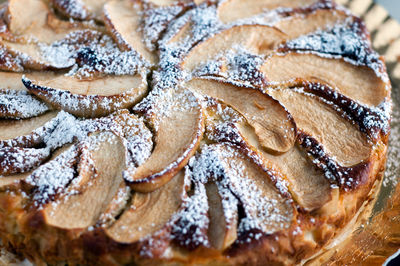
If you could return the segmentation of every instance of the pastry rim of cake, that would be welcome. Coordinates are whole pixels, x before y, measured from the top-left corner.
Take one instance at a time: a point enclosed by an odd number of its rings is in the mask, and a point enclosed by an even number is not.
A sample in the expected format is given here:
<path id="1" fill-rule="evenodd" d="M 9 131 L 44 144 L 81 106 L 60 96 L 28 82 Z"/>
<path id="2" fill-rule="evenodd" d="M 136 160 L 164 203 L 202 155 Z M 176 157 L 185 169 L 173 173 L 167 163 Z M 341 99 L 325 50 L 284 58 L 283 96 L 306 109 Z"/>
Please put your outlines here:
<path id="1" fill-rule="evenodd" d="M 87 0 L 9 0 L 0 6 L 0 203 L 0 239 L 6 248 L 35 263 L 94 264 L 98 265 L 159 264 L 277 265 L 302 264 L 316 256 L 352 227 L 359 214 L 370 207 L 383 179 L 390 129 L 391 87 L 383 58 L 373 50 L 368 32 L 362 20 L 331 0 L 259 0 L 110 0 L 95 1 Z"/>

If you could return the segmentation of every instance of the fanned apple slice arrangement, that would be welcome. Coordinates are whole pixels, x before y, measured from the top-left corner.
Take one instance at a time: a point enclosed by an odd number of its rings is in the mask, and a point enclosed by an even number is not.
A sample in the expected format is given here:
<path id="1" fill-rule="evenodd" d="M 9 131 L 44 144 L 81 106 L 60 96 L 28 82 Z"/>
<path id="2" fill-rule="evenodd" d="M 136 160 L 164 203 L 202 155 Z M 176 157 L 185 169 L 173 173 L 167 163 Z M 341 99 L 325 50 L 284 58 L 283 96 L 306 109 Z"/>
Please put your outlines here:
<path id="1" fill-rule="evenodd" d="M 383 169 L 390 126 L 390 85 L 383 61 L 372 48 L 363 22 L 330 0 L 259 0 L 198 1 L 194 0 L 50 0 L 10 0 L 0 7 L 0 204 L 0 237 L 6 246 L 37 263 L 117 265 L 177 262 L 184 264 L 295 264 L 304 261 L 329 243 L 353 217 L 368 198 Z"/>

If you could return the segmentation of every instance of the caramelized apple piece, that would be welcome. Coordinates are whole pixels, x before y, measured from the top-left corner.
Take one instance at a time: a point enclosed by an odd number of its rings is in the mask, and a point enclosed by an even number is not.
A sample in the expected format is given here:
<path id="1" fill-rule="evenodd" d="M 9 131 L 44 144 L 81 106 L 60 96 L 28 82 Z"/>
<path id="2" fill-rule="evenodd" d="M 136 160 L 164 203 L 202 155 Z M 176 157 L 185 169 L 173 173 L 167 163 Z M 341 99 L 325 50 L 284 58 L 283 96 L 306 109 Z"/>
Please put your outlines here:
<path id="1" fill-rule="evenodd" d="M 66 16 L 74 19 L 85 20 L 95 19 L 99 21 L 103 21 L 102 20 L 103 5 L 110 0 L 50 0 L 56 9 Z"/>
<path id="2" fill-rule="evenodd" d="M 220 20 L 224 23 L 229 23 L 240 19 L 247 18 L 264 12 L 267 10 L 275 9 L 280 7 L 285 8 L 294 8 L 303 7 L 309 5 L 318 1 L 319 0 L 303 0 L 299 1 L 285 0 L 260 0 L 256 1 L 248 0 L 229 0 L 227 1 L 223 1 L 218 7 L 218 16 Z"/>
<path id="3" fill-rule="evenodd" d="M 8 186 L 13 184 L 22 180 L 24 180 L 31 176 L 31 174 L 34 172 L 32 171 L 24 173 L 9 175 L 0 177 L 0 190 L 1 190 L 8 187 Z M 67 145 L 53 152 L 49 161 L 54 160 L 59 155 L 69 149 L 70 147 L 71 146 Z"/>
<path id="4" fill-rule="evenodd" d="M 258 229 L 265 233 L 270 234 L 289 227 L 292 221 L 294 214 L 294 209 L 289 200 L 278 176 L 272 176 L 271 171 L 258 164 L 253 156 L 248 156 L 245 152 L 234 147 L 221 144 L 215 144 L 215 149 L 220 155 L 220 159 L 223 163 L 226 177 L 220 182 L 224 185 L 229 188 L 242 204 L 245 216 L 240 222 L 239 229 L 242 233 L 252 229 Z M 280 184 L 274 184 L 274 181 Z"/>
<path id="5" fill-rule="evenodd" d="M 311 160 L 298 144 L 294 145 L 288 152 L 280 155 L 273 155 L 267 152 L 265 152 L 252 128 L 243 124 L 237 124 L 240 133 L 248 145 L 250 149 L 254 150 L 264 158 L 276 169 L 283 174 L 288 182 L 288 188 L 294 198 L 301 207 L 308 211 L 312 211 L 318 209 L 331 200 L 331 188 L 329 182 L 325 176 L 323 171 L 317 168 L 311 161 Z"/>
<path id="6" fill-rule="evenodd" d="M 190 158 L 195 152 L 202 138 L 204 127 L 203 109 L 198 101 L 193 94 L 188 91 L 183 94 L 176 94 L 166 108 L 166 110 L 156 110 L 154 121 L 156 125 L 155 142 L 155 147 L 149 159 L 137 168 L 128 169 L 124 174 L 125 179 L 135 191 L 142 192 L 151 192 L 165 184 L 185 166 Z"/>
<path id="7" fill-rule="evenodd" d="M 22 72 L 24 69 L 21 61 L 20 58 L 16 58 L 12 53 L 11 54 L 3 44 L 0 44 L 0 51 L 2 56 L 0 58 L 0 71 L 1 71 Z"/>
<path id="8" fill-rule="evenodd" d="M 16 92 L 0 93 L 0 118 L 4 118 L 19 119 L 35 117 L 44 113 L 50 109 L 46 104 L 26 92 L 22 91 L 18 91 Z"/>
<path id="9" fill-rule="evenodd" d="M 209 207 L 208 215 L 210 220 L 208 230 L 208 236 L 211 246 L 219 250 L 223 250 L 229 247 L 237 238 L 238 215 L 237 200 L 229 190 L 213 182 L 205 184 Z"/>
<path id="10" fill-rule="evenodd" d="M 115 222 L 117 217 L 122 213 L 127 206 L 131 198 L 131 190 L 129 186 L 127 186 L 123 181 L 112 199 L 108 205 L 105 209 L 105 211 L 101 214 L 97 223 L 98 224 L 102 226 L 109 226 Z"/>
<path id="11" fill-rule="evenodd" d="M 309 12 L 304 13 L 300 12 L 299 13 L 293 12 L 292 16 L 287 19 L 283 19 L 277 22 L 274 26 L 286 34 L 288 39 L 293 39 L 309 33 L 314 32 L 318 30 L 330 28 L 340 23 L 344 23 L 345 21 L 350 19 L 348 14 L 343 10 L 337 9 L 315 8 L 317 9 L 312 8 Z"/>
<path id="12" fill-rule="evenodd" d="M 122 243 L 133 243 L 150 236 L 166 227 L 168 222 L 172 220 L 174 214 L 177 213 L 181 206 L 183 201 L 183 195 L 185 195 L 185 175 L 183 171 L 179 171 L 168 183 L 154 191 L 149 193 L 143 193 L 137 192 L 133 194 L 130 207 L 126 209 L 116 222 L 106 230 L 108 236 L 117 242 Z"/>
<path id="13" fill-rule="evenodd" d="M 106 76 L 101 78 L 90 80 L 82 80 L 74 77 L 64 76 L 59 76 L 52 79 L 34 77 L 35 79 L 24 78 L 23 82 L 27 89 L 38 97 L 56 108 L 64 110 L 77 116 L 88 117 L 95 117 L 104 116 L 113 112 L 119 109 L 129 108 L 142 99 L 147 91 L 147 82 L 144 74 L 137 74 L 133 76 L 123 75 L 125 76 Z"/>
<path id="14" fill-rule="evenodd" d="M 271 89 L 267 92 L 285 106 L 292 115 L 298 128 L 302 131 L 315 138 L 318 142 L 322 144 L 328 154 L 335 157 L 338 163 L 344 166 L 353 166 L 368 159 L 371 152 L 372 144 L 368 142 L 367 138 L 364 134 L 360 132 L 356 125 L 341 116 L 334 108 L 317 97 L 303 93 L 295 89 Z"/>
<path id="15" fill-rule="evenodd" d="M 70 22 L 63 22 L 55 17 L 51 12 L 49 8 L 44 1 L 34 0 L 8 0 L 7 10 L 5 15 L 10 32 L 20 41 L 22 41 L 26 44 L 33 39 L 38 42 L 45 43 L 51 43 L 61 39 L 69 33 L 80 29 L 87 28 L 87 26 L 78 23 Z M 61 26 L 58 28 L 52 28 L 56 25 Z M 60 23 L 56 23 L 57 20 Z"/>
<path id="16" fill-rule="evenodd" d="M 49 112 L 40 116 L 28 119 L 14 120 L 0 120 L 0 147 L 7 146 L 19 146 L 29 148 L 34 146 L 40 144 L 41 138 L 40 134 L 47 131 L 45 124 L 47 123 L 57 116 L 57 112 Z"/>
<path id="17" fill-rule="evenodd" d="M 10 42 L 2 40 L 0 44 L 2 46 L 11 54 L 16 58 L 21 58 L 21 62 L 24 68 L 34 70 L 64 69 L 72 66 L 74 62 L 73 60 L 60 62 L 56 60 L 48 60 L 44 55 L 37 43 L 31 42 L 33 43 L 26 43 Z"/>
<path id="18" fill-rule="evenodd" d="M 183 58 L 182 65 L 183 70 L 190 72 L 202 63 L 214 58 L 219 54 L 227 51 L 238 45 L 256 54 L 264 54 L 273 49 L 286 39 L 285 34 L 275 28 L 267 26 L 254 24 L 255 25 L 241 25 L 232 27 L 228 29 L 224 30 L 201 42 L 191 49 L 187 55 Z M 264 38 L 264 36 L 268 36 L 268 38 Z"/>
<path id="19" fill-rule="evenodd" d="M 325 83 L 329 85 L 336 90 L 346 96 L 369 106 L 378 106 L 388 95 L 387 84 L 383 82 L 381 78 L 376 75 L 373 69 L 363 66 L 356 66 L 341 59 L 334 59 L 324 58 L 317 55 L 309 54 L 303 54 L 293 52 L 283 55 L 275 55 L 266 60 L 261 69 L 269 82 L 279 82 L 284 83 L 295 78 L 302 78 L 307 80 Z"/>
<path id="20" fill-rule="evenodd" d="M 192 48 L 183 60 L 182 64 L 182 68 L 187 71 L 192 71 L 200 64 L 216 58 L 216 55 L 223 53 L 238 45 L 251 53 L 261 55 L 265 55 L 269 53 L 284 41 L 293 39 L 308 33 L 321 29 L 327 28 L 332 26 L 339 21 L 343 21 L 348 17 L 345 12 L 338 10 L 333 11 L 328 9 L 317 9 L 304 13 L 300 13 L 293 12 L 292 16 L 286 19 L 282 19 L 274 24 L 273 27 L 262 25 L 252 24 L 238 25 L 221 31 L 202 41 Z M 186 23 L 172 40 L 177 40 L 181 36 L 187 34 L 188 30 L 191 26 L 190 23 Z M 263 38 L 263 36 L 269 36 L 269 38 Z M 234 1 L 239 4 L 239 1 L 235 0 Z"/>
<path id="21" fill-rule="evenodd" d="M 95 224 L 110 202 L 113 198 L 122 182 L 122 172 L 125 167 L 125 149 L 121 139 L 110 133 L 105 132 L 103 133 L 96 133 L 90 136 L 93 145 L 88 146 L 91 159 L 92 159 L 94 170 L 91 175 L 87 175 L 85 180 L 68 189 L 65 194 L 56 201 L 46 206 L 43 211 L 44 218 L 47 225 L 67 229 L 83 229 Z M 76 193 L 76 188 L 80 188 L 80 192 Z M 82 175 L 82 169 L 79 174 Z"/>
<path id="22" fill-rule="evenodd" d="M 49 149 L 22 148 L 20 147 L 5 147 L 0 149 L 0 175 L 9 175 L 23 173 L 31 170 L 37 167 L 49 157 L 50 153 Z"/>
<path id="23" fill-rule="evenodd" d="M 113 36 L 114 39 L 122 50 L 135 50 L 145 59 L 152 64 L 154 64 L 156 60 L 156 56 L 148 50 L 142 40 L 143 38 L 139 28 L 142 23 L 140 13 L 142 10 L 138 3 L 134 4 L 131 0 L 126 0 L 120 1 L 114 0 L 107 3 L 104 7 L 105 22 L 108 30 Z"/>
<path id="24" fill-rule="evenodd" d="M 245 117 L 250 125 L 254 128 L 259 139 L 263 147 L 272 152 L 277 153 L 283 153 L 289 150 L 294 144 L 296 138 L 295 125 L 289 114 L 280 104 L 267 95 L 256 89 L 248 87 L 242 87 L 221 81 L 202 78 L 198 78 L 187 82 L 185 86 L 191 90 L 201 94 L 219 99 L 239 112 Z"/>

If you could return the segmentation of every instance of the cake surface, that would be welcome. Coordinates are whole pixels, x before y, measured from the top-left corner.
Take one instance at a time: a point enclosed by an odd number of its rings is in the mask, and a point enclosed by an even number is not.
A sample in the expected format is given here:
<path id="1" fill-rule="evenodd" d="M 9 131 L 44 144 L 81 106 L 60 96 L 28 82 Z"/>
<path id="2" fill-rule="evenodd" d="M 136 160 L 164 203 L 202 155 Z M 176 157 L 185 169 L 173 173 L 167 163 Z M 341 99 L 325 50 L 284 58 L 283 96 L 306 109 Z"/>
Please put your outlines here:
<path id="1" fill-rule="evenodd" d="M 390 84 L 383 59 L 371 48 L 369 35 L 362 21 L 330 0 L 224 0 L 220 1 L 126 0 L 97 1 L 81 0 L 10 0 L 1 6 L 0 105 L 0 238 L 7 248 L 36 263 L 59 264 L 120 265 L 135 264 L 288 265 L 304 263 L 335 240 L 373 198 L 373 191 L 379 188 L 385 164 L 391 113 Z"/>

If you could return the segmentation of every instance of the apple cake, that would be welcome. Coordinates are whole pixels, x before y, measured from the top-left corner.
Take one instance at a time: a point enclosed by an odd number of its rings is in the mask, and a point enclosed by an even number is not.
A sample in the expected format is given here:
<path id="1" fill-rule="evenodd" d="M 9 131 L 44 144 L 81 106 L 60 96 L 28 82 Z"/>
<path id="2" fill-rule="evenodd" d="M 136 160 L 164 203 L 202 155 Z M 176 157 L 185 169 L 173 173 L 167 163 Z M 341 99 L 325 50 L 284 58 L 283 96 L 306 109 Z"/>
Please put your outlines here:
<path id="1" fill-rule="evenodd" d="M 270 265 L 304 264 L 338 239 L 373 198 L 383 176 L 390 128 L 391 86 L 383 59 L 371 48 L 370 37 L 362 20 L 330 0 L 19 0 L 9 0 L 0 6 L 0 238 L 5 248 L 39 265 L 131 265 L 135 264 Z"/>

